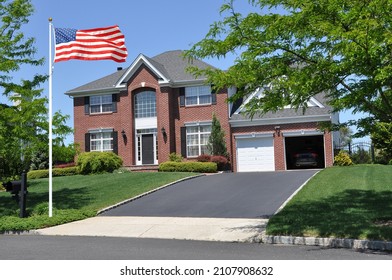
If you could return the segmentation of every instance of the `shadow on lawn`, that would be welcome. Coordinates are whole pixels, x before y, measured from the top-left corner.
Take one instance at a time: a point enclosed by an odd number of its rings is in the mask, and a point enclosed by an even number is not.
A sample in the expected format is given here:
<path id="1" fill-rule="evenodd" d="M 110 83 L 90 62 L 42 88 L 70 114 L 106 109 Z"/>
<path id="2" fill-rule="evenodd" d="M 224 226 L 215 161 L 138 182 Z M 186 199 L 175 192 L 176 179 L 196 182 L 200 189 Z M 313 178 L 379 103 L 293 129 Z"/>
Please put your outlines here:
<path id="1" fill-rule="evenodd" d="M 377 192 L 369 190 L 347 190 L 336 195 L 320 201 L 303 202 L 299 201 L 288 204 L 282 211 L 270 219 L 267 229 L 269 234 L 274 235 L 288 235 L 299 236 L 316 235 L 320 237 L 333 237 L 392 241 L 392 191 L 387 191 Z"/>
<path id="2" fill-rule="evenodd" d="M 65 188 L 53 191 L 53 207 L 57 209 L 80 209 L 88 205 L 90 201 L 89 194 L 85 188 L 72 189 Z M 34 192 L 31 184 L 29 187 L 29 192 L 27 196 L 27 211 L 31 213 L 32 210 L 38 205 L 47 202 L 49 198 L 49 194 L 45 192 Z M 14 215 L 18 212 L 19 207 L 15 200 L 11 198 L 11 194 L 0 196 L 0 216 L 5 216 Z"/>

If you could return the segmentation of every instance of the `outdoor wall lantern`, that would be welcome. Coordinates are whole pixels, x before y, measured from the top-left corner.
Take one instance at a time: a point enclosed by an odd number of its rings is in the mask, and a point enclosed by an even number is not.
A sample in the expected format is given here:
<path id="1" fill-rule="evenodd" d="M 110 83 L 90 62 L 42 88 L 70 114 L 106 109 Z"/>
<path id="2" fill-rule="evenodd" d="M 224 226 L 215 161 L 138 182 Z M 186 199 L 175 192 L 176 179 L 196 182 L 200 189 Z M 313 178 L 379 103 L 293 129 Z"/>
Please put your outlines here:
<path id="1" fill-rule="evenodd" d="M 162 135 L 165 137 L 166 135 L 166 131 L 164 127 L 162 127 L 161 130 Z"/>
<path id="2" fill-rule="evenodd" d="M 280 126 L 275 126 L 275 131 L 277 136 L 280 136 Z"/>

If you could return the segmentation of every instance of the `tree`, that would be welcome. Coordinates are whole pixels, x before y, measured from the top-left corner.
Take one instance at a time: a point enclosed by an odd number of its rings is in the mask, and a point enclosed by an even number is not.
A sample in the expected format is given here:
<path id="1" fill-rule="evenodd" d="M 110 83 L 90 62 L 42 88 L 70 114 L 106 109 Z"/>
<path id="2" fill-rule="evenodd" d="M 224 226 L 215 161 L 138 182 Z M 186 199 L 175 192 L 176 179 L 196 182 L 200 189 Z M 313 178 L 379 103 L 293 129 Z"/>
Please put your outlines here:
<path id="1" fill-rule="evenodd" d="M 211 130 L 211 133 L 209 137 L 208 144 L 208 149 L 211 153 L 213 155 L 228 157 L 228 154 L 224 137 L 225 136 L 224 132 L 221 128 L 221 127 L 220 123 L 215 114 L 213 114 Z"/>
<path id="2" fill-rule="evenodd" d="M 210 83 L 214 84 L 216 88 L 237 87 L 239 91 L 228 101 L 234 101 L 240 98 L 247 96 L 261 86 L 268 85 L 269 89 L 263 96 L 255 98 L 247 104 L 246 111 L 252 115 L 280 110 L 289 104 L 297 109 L 306 109 L 308 99 L 320 93 L 326 93 L 330 103 L 336 111 L 352 109 L 354 113 L 364 113 L 365 117 L 347 122 L 344 126 L 357 125 L 359 132 L 356 136 L 366 135 L 373 131 L 375 122 L 392 123 L 392 1 L 385 0 L 248 0 L 254 12 L 243 15 L 235 10 L 235 0 L 226 0 L 221 9 L 222 20 L 212 24 L 205 38 L 192 46 L 186 53 L 187 58 L 222 58 L 231 53 L 238 54 L 233 65 L 228 70 L 204 69 L 190 68 L 190 72 L 196 75 L 206 75 Z"/>
<path id="3" fill-rule="evenodd" d="M 375 127 L 371 135 L 371 138 L 375 148 L 379 150 L 379 154 L 378 152 L 379 157 L 378 161 L 385 164 L 392 160 L 392 123 L 387 123 L 377 122 L 376 124 L 375 122 Z"/>
<path id="4" fill-rule="evenodd" d="M 35 151 L 48 149 L 47 99 L 41 96 L 43 90 L 38 87 L 47 80 L 47 75 L 36 74 L 32 78 L 15 81 L 11 75 L 26 66 L 38 66 L 44 64 L 44 59 L 35 59 L 34 38 L 25 38 L 24 34 L 20 32 L 22 25 L 28 23 L 28 18 L 33 12 L 33 6 L 29 0 L 0 0 L 0 13 L 1 17 L 0 28 L 0 90 L 3 97 L 7 100 L 4 104 L 0 104 L 0 177 L 20 174 L 22 170 L 28 168 L 30 159 Z M 73 130 L 64 124 L 69 117 L 57 112 L 53 117 L 53 131 L 56 136 L 54 143 L 61 146 L 64 137 Z"/>

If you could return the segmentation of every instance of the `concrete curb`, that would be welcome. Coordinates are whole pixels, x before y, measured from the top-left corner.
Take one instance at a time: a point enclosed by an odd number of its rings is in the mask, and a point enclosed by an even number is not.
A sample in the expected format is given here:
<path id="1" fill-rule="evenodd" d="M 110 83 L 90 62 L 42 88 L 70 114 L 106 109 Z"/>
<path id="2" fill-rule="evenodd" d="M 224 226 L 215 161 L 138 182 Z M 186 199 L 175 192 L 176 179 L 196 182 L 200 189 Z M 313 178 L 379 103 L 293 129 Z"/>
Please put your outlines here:
<path id="1" fill-rule="evenodd" d="M 137 196 L 120 202 L 114 205 L 112 205 L 103 209 L 99 210 L 97 213 L 97 215 L 99 215 L 110 210 L 118 207 L 125 204 L 130 202 L 141 198 L 145 196 L 150 194 L 168 187 L 180 182 L 186 181 L 192 179 L 199 177 L 205 176 L 205 174 L 201 174 L 197 175 L 184 178 L 178 180 L 167 184 L 160 187 L 144 193 Z"/>
<path id="2" fill-rule="evenodd" d="M 333 238 L 306 237 L 286 236 L 275 236 L 267 235 L 263 231 L 261 238 L 261 242 L 267 244 L 295 245 L 319 246 L 323 247 L 336 248 L 340 248 L 362 250 L 371 250 L 388 251 L 392 252 L 392 241 L 382 241 L 360 240 L 355 239 Z"/>

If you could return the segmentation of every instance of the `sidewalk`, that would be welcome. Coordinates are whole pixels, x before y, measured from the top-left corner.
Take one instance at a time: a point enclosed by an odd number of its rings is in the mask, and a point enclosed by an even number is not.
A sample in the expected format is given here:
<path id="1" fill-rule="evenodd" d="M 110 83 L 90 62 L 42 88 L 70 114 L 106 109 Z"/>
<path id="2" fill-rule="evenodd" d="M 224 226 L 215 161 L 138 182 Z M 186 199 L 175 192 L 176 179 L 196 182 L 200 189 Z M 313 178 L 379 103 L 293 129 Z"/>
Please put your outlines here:
<path id="1" fill-rule="evenodd" d="M 185 240 L 214 241 L 233 242 L 260 242 L 268 220 L 264 219 L 234 219 L 212 218 L 184 218 L 162 217 L 115 217 L 100 216 L 44 229 L 35 230 L 33 233 L 43 235 L 89 236 L 123 237 L 146 238 L 178 239 Z"/>

